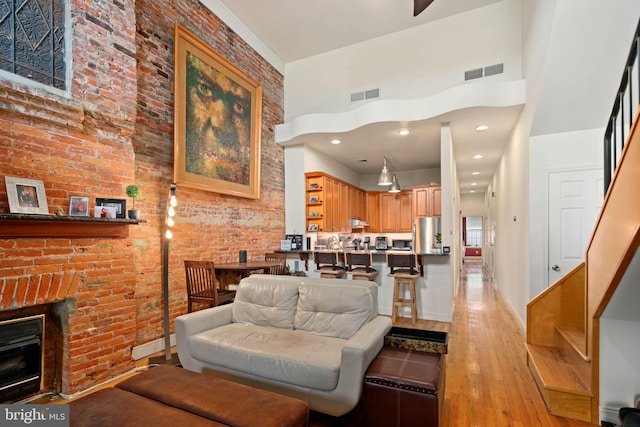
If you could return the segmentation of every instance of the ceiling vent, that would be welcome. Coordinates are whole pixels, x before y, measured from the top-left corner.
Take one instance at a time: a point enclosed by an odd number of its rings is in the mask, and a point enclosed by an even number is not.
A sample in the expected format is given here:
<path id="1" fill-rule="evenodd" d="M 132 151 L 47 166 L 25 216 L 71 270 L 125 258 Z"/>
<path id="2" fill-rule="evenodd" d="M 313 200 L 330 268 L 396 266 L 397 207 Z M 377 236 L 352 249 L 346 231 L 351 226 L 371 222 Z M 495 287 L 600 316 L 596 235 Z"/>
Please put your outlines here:
<path id="1" fill-rule="evenodd" d="M 488 77 L 493 75 L 502 74 L 504 71 L 504 63 L 500 63 L 482 68 L 473 69 L 471 70 L 465 71 L 465 81 L 467 81 L 484 77 Z"/>
<path id="2" fill-rule="evenodd" d="M 368 99 L 378 98 L 379 96 L 379 92 L 380 92 L 379 88 L 375 88 L 377 89 L 373 89 L 365 91 L 353 93 L 350 96 L 351 102 L 356 102 Z"/>
<path id="3" fill-rule="evenodd" d="M 497 64 L 489 66 L 484 67 L 484 73 L 485 77 L 486 77 L 498 74 L 502 74 L 504 71 L 504 63 L 499 63 L 501 64 Z"/>
<path id="4" fill-rule="evenodd" d="M 476 69 L 465 71 L 465 81 L 471 80 L 484 77 L 483 76 L 483 69 L 481 68 L 477 68 L 479 69 Z"/>

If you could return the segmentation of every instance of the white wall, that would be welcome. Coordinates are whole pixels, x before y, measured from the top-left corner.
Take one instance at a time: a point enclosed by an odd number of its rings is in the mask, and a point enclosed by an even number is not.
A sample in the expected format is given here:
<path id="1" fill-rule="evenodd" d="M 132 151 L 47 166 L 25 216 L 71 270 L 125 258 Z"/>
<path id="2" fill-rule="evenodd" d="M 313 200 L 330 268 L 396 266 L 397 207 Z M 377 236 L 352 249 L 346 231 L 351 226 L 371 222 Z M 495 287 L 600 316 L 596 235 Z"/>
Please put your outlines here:
<path id="1" fill-rule="evenodd" d="M 495 238 L 493 252 L 495 263 L 493 274 L 496 287 L 503 294 L 505 301 L 511 308 L 524 330 L 526 315 L 526 305 L 529 300 L 529 259 L 528 170 L 529 148 L 528 133 L 529 127 L 523 113 L 504 152 L 491 184 L 488 189 L 488 194 L 495 192 L 492 202 L 490 217 L 495 225 Z"/>
<path id="2" fill-rule="evenodd" d="M 408 189 L 414 186 L 418 185 L 439 184 L 441 181 L 441 168 L 433 168 L 431 169 L 425 169 L 406 171 L 399 171 L 395 173 L 402 189 Z M 360 175 L 360 188 L 371 191 L 379 191 L 384 188 L 377 185 L 379 174 L 372 174 Z"/>
<path id="3" fill-rule="evenodd" d="M 520 0 L 506 0 L 482 8 L 348 47 L 287 64 L 285 71 L 285 121 L 289 123 L 293 118 L 314 113 L 335 113 L 344 112 L 362 106 L 364 102 L 350 103 L 350 93 L 376 88 L 380 89 L 380 99 L 415 99 L 427 97 L 464 83 L 464 71 L 504 62 L 504 74 L 477 80 L 494 82 L 519 80 L 521 76 L 520 53 Z"/>
<path id="4" fill-rule="evenodd" d="M 634 400 L 640 396 L 640 371 L 638 367 L 638 356 L 640 352 L 640 311 L 637 306 L 640 299 L 640 252 L 636 251 L 633 261 L 625 273 L 618 287 L 601 318 L 600 325 L 600 407 L 601 419 L 612 422 L 617 423 L 617 412 L 620 407 L 631 407 L 636 406 Z"/>
<path id="5" fill-rule="evenodd" d="M 462 212 L 462 217 L 469 217 L 476 216 L 480 217 L 485 215 L 485 193 L 469 193 L 465 194 L 460 194 L 460 208 Z"/>

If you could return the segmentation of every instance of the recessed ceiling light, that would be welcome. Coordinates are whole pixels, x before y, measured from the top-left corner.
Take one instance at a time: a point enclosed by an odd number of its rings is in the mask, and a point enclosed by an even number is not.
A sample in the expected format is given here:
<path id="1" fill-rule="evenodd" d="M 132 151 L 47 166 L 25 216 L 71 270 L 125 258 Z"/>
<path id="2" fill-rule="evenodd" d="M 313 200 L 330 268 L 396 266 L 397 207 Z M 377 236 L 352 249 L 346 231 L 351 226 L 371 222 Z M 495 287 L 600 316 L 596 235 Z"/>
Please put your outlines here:
<path id="1" fill-rule="evenodd" d="M 398 130 L 398 134 L 402 136 L 405 136 L 410 134 L 410 131 L 406 129 L 403 129 L 399 131 Z"/>
<path id="2" fill-rule="evenodd" d="M 483 131 L 488 129 L 489 127 L 486 125 L 480 125 L 476 127 L 476 130 L 479 131 Z"/>
<path id="3" fill-rule="evenodd" d="M 470 193 L 474 193 L 477 191 L 474 190 L 470 190 Z"/>
<path id="4" fill-rule="evenodd" d="M 470 184 L 473 186 L 476 186 L 478 184 L 474 182 Z"/>
<path id="5" fill-rule="evenodd" d="M 332 144 L 337 145 L 341 143 L 342 141 L 338 139 L 333 139 L 331 142 Z"/>
<path id="6" fill-rule="evenodd" d="M 476 159 L 480 159 L 484 157 L 483 156 L 479 154 L 477 154 L 472 158 Z"/>
<path id="7" fill-rule="evenodd" d="M 476 171 L 471 173 L 473 174 L 471 175 L 478 175 L 481 173 Z"/>

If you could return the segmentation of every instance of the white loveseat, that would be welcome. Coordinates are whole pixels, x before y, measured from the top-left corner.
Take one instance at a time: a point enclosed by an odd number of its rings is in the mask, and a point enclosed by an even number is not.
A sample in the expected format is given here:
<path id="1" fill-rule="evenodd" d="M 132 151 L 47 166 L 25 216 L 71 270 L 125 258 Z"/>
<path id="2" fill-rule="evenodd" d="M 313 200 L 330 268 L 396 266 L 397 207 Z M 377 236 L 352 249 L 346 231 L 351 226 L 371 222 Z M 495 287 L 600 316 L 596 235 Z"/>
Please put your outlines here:
<path id="1" fill-rule="evenodd" d="M 344 415 L 356 406 L 362 392 L 364 372 L 383 346 L 384 336 L 391 328 L 391 319 L 378 315 L 377 285 L 373 282 L 336 279 L 323 279 L 289 276 L 253 275 L 240 281 L 234 303 L 195 312 L 178 317 L 175 321 L 175 331 L 179 358 L 183 368 L 198 372 L 209 370 L 221 372 L 244 384 L 294 397 L 307 402 L 312 410 L 336 416 Z"/>

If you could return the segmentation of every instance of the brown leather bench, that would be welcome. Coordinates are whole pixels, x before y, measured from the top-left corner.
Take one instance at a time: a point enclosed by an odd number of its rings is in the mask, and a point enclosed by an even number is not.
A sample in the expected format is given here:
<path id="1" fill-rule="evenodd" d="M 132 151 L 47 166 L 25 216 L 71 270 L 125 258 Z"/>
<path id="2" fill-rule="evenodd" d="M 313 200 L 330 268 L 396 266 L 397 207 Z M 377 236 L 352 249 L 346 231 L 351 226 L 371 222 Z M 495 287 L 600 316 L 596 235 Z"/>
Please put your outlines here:
<path id="1" fill-rule="evenodd" d="M 191 426 L 284 427 L 300 427 L 308 425 L 309 409 L 306 403 L 296 399 L 238 384 L 222 379 L 196 373 L 177 367 L 161 365 L 121 382 L 113 388 L 104 389 L 70 403 L 70 426 L 108 427 L 119 426 Z"/>
<path id="2" fill-rule="evenodd" d="M 445 354 L 426 352 L 389 347 L 384 347 L 371 364 L 366 372 L 364 381 L 365 385 L 364 390 L 365 423 L 367 427 L 408 427 L 412 426 L 433 427 L 438 427 L 444 399 L 445 371 Z"/>

